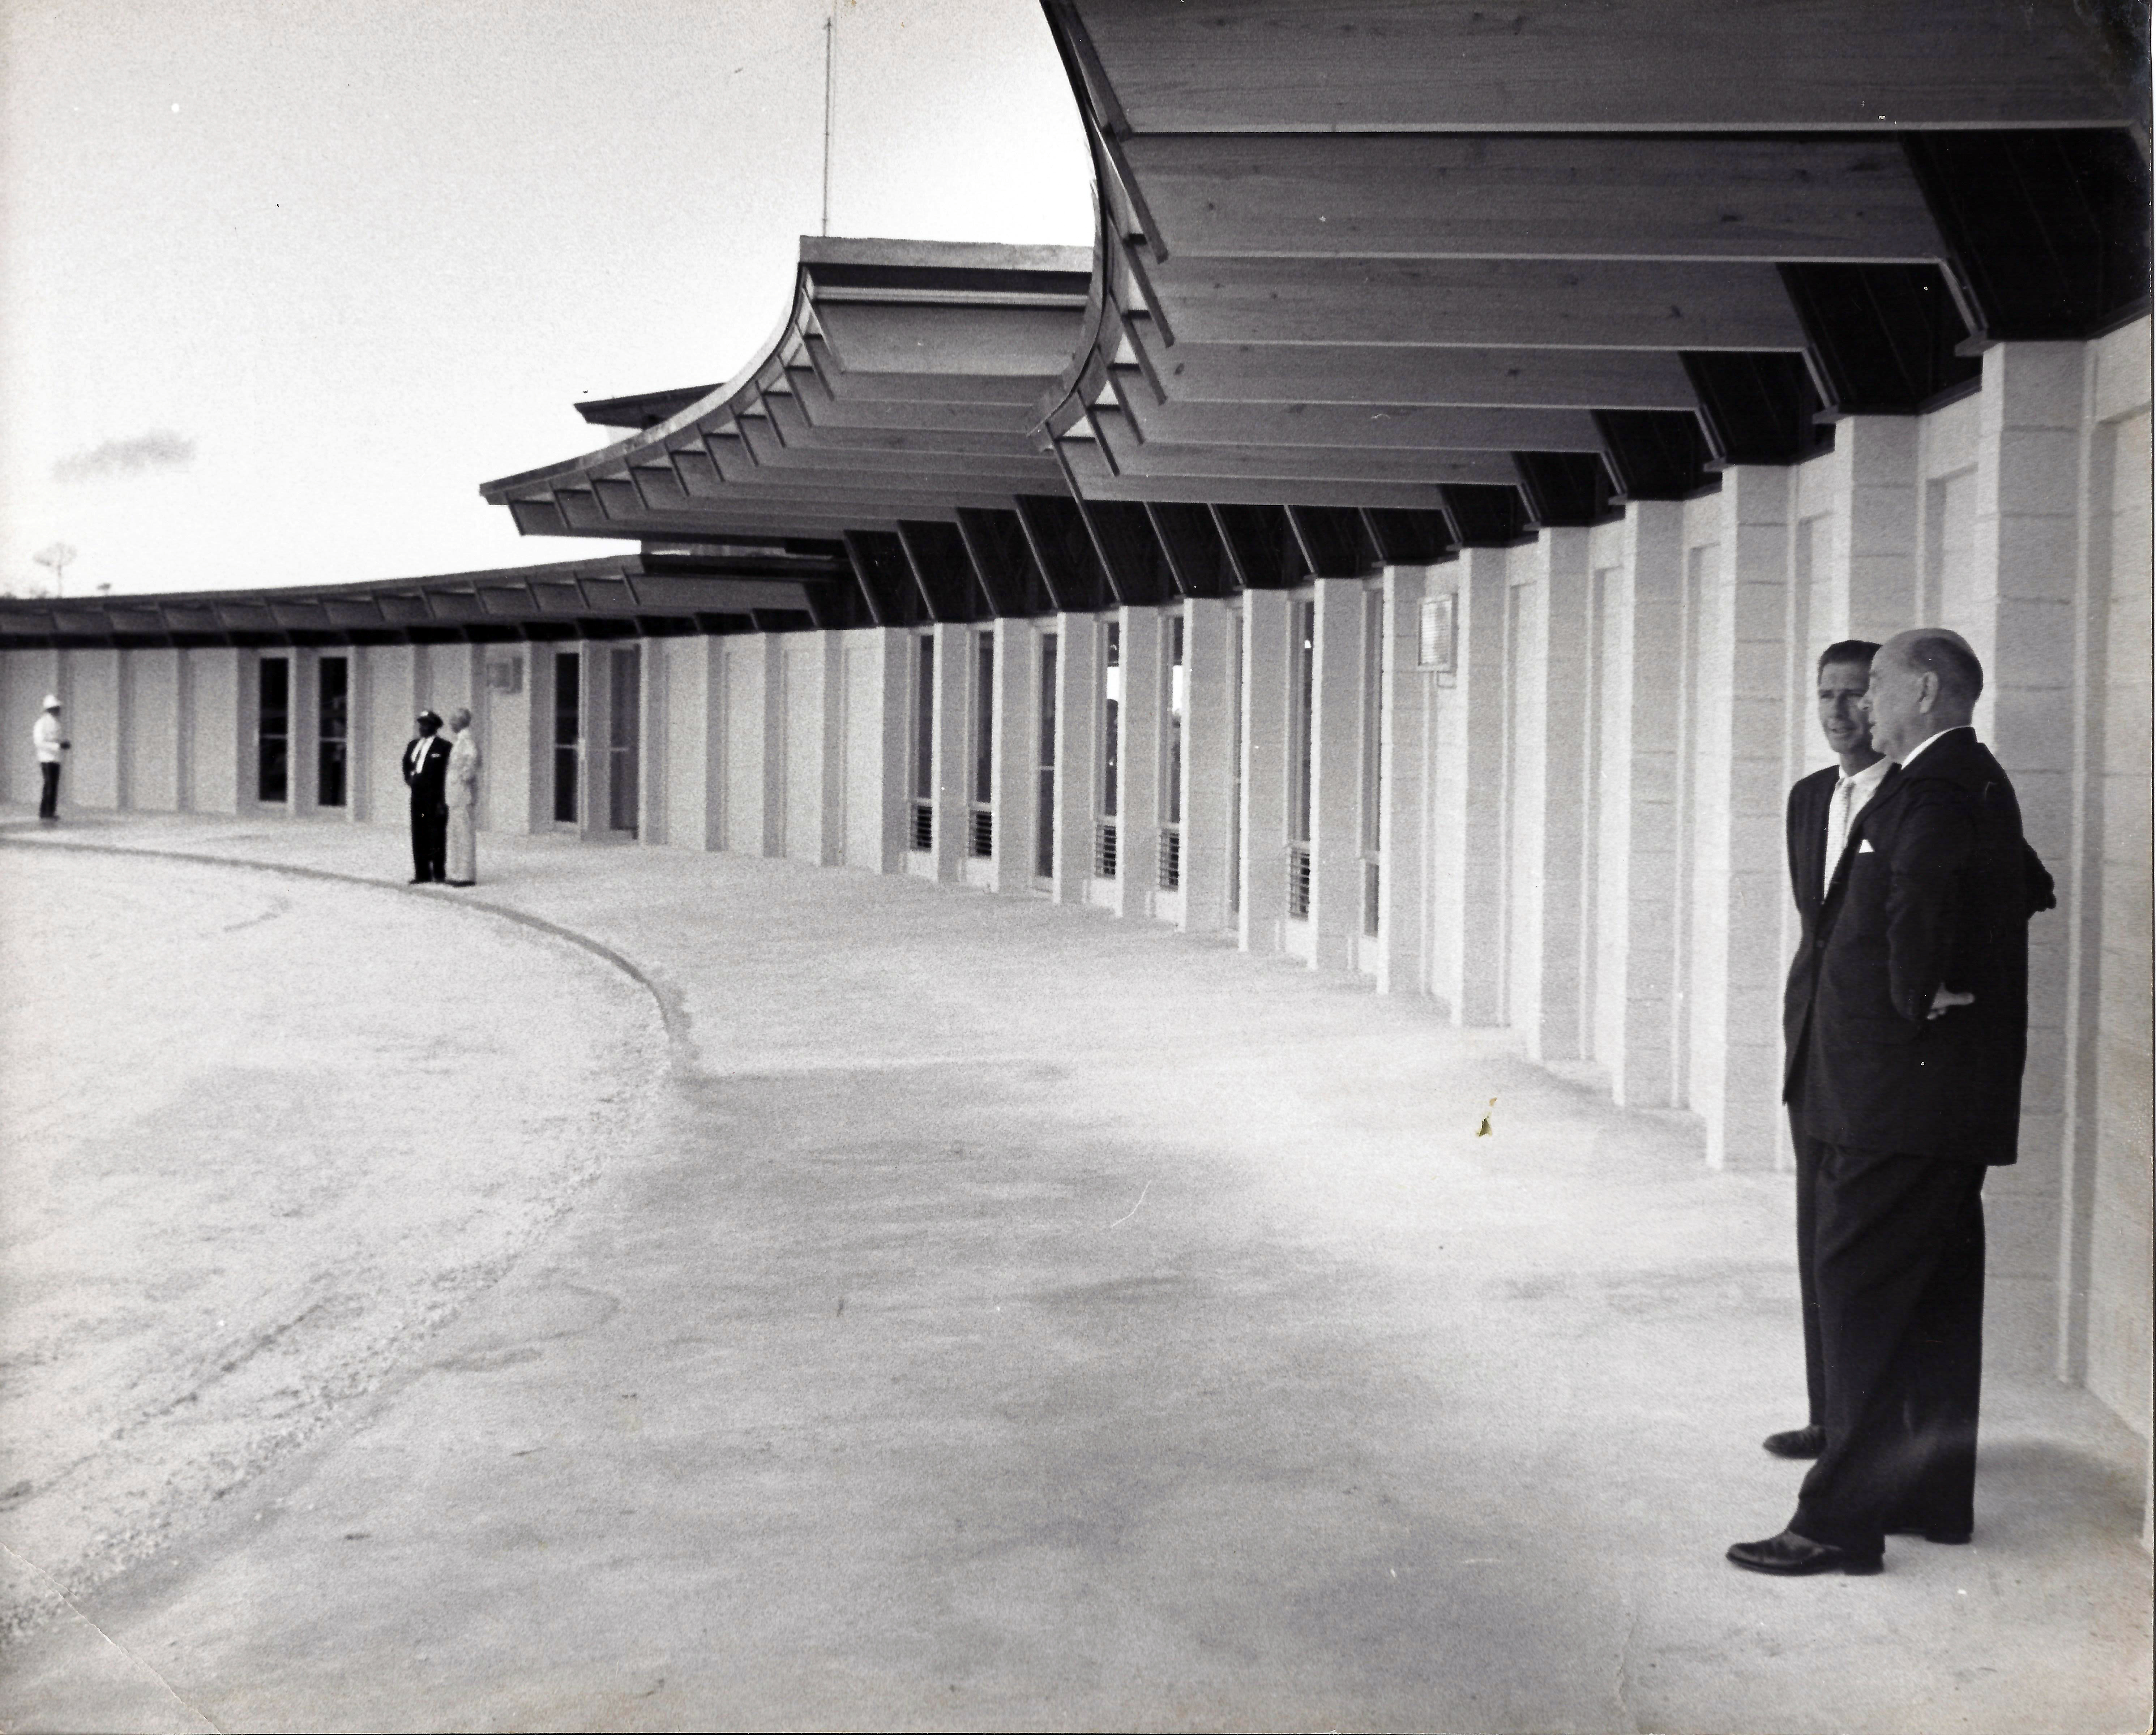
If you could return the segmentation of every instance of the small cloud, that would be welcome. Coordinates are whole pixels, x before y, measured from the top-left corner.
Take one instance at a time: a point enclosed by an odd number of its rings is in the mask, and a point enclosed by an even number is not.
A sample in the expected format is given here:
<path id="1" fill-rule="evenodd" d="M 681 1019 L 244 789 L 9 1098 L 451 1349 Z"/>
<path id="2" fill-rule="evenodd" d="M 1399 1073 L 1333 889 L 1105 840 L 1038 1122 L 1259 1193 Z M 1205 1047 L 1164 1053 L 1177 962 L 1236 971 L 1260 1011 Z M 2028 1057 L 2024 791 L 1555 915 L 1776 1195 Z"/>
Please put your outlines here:
<path id="1" fill-rule="evenodd" d="M 154 470 L 183 467 L 192 461 L 197 451 L 193 439 L 168 430 L 155 430 L 131 438 L 105 441 L 93 448 L 64 457 L 54 465 L 53 472 L 55 481 L 70 483 L 125 476 Z"/>

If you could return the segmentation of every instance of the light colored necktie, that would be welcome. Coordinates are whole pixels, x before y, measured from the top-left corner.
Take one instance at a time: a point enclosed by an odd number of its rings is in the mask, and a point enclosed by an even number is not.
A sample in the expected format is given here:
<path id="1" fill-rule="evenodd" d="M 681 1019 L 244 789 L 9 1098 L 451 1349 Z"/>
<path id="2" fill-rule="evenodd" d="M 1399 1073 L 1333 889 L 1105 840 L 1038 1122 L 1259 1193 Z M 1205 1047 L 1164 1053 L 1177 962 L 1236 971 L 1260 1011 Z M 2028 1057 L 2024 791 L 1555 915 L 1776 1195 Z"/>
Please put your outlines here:
<path id="1" fill-rule="evenodd" d="M 1830 808 L 1822 893 L 1830 888 L 1840 857 L 1846 845 L 1850 829 L 1854 778 L 1844 777 L 1838 781 Z"/>

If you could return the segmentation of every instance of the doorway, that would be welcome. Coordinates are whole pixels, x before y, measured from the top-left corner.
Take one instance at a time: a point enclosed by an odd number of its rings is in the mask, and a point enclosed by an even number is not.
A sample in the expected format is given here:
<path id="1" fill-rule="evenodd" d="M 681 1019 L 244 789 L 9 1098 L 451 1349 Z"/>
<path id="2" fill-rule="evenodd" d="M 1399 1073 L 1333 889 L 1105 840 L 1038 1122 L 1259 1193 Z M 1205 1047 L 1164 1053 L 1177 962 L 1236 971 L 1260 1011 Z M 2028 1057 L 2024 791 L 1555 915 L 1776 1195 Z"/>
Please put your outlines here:
<path id="1" fill-rule="evenodd" d="M 639 809 L 639 748 L 640 729 L 640 648 L 629 647 L 611 649 L 608 789 L 609 829 L 636 837 Z"/>

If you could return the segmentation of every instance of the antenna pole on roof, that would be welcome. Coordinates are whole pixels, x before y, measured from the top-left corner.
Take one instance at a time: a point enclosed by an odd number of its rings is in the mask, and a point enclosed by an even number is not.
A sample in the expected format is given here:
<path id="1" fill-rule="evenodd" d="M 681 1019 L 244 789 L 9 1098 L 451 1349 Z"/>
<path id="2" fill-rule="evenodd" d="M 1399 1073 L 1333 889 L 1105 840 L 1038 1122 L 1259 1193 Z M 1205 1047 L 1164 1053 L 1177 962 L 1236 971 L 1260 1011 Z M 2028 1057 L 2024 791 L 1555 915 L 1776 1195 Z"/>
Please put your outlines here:
<path id="1" fill-rule="evenodd" d="M 830 191 L 834 91 L 835 20 L 837 0 L 833 0 L 824 23 L 825 49 L 821 234 L 827 238 L 830 232 Z"/>

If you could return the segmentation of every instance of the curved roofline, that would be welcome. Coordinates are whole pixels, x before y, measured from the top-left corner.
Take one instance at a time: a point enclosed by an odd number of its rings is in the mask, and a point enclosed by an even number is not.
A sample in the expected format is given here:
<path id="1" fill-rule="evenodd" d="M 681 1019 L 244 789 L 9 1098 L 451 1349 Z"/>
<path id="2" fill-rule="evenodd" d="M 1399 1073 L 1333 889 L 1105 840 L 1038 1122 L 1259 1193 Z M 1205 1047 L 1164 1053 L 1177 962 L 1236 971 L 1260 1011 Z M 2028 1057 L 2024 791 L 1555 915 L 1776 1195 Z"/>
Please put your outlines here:
<path id="1" fill-rule="evenodd" d="M 813 305 L 818 268 L 845 267 L 867 271 L 1026 274 L 1097 277 L 1097 249 L 1055 245 L 804 235 L 800 237 L 793 300 L 767 339 L 731 378 L 667 418 L 574 459 L 482 483 L 479 492 L 491 504 L 505 504 L 508 496 L 532 489 L 579 482 L 595 472 L 628 463 L 717 413 L 733 414 L 745 407 L 741 398 L 757 388 L 774 366 L 784 368 L 787 351 L 802 331 Z M 993 290 L 953 284 L 947 290 L 922 299 L 1008 299 Z"/>

